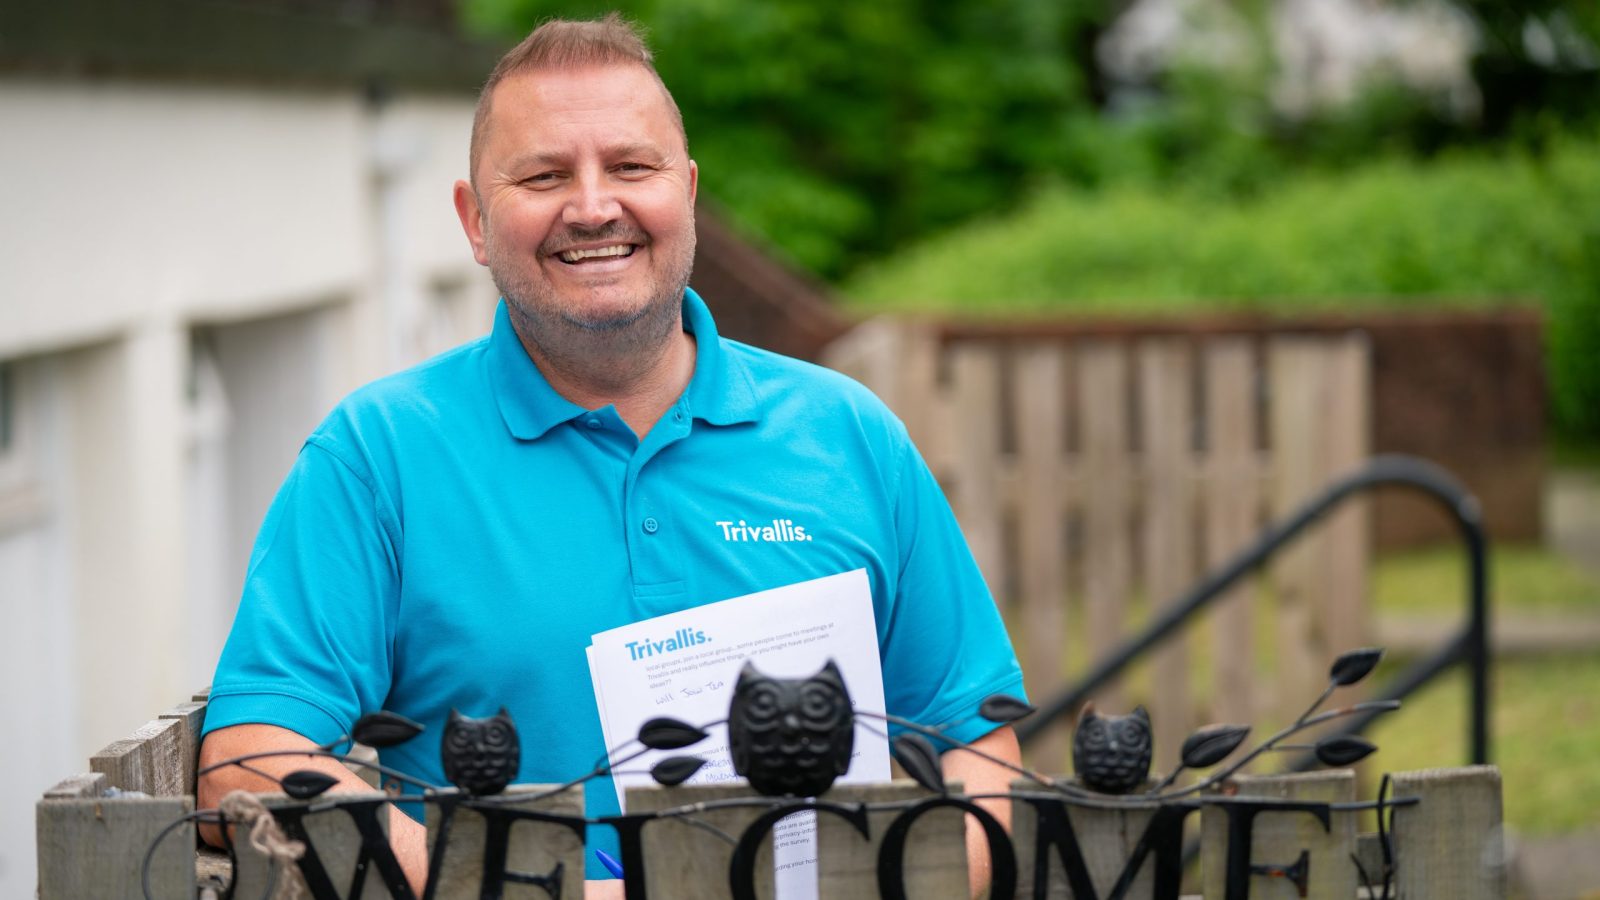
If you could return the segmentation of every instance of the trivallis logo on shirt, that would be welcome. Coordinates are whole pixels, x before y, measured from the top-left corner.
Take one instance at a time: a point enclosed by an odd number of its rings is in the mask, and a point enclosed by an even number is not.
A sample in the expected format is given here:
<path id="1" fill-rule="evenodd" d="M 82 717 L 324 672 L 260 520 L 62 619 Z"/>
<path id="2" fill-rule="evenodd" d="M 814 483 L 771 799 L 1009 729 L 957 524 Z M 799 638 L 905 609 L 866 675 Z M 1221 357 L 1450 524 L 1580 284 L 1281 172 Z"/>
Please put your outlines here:
<path id="1" fill-rule="evenodd" d="M 771 520 L 770 524 L 749 524 L 743 519 L 736 521 L 716 521 L 715 525 L 720 528 L 724 540 L 728 542 L 771 543 L 809 542 L 813 539 L 803 526 L 796 525 L 793 520 L 783 518 Z"/>

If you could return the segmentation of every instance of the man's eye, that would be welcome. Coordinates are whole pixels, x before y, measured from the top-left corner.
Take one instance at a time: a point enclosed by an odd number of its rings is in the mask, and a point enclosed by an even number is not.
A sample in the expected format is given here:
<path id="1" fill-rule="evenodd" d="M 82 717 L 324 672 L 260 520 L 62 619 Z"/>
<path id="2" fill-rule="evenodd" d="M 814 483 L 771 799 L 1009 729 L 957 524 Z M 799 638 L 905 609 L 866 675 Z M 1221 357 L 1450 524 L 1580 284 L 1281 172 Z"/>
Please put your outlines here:
<path id="1" fill-rule="evenodd" d="M 622 163 L 615 167 L 618 172 L 625 174 L 637 174 L 649 171 L 649 167 L 643 163 Z"/>

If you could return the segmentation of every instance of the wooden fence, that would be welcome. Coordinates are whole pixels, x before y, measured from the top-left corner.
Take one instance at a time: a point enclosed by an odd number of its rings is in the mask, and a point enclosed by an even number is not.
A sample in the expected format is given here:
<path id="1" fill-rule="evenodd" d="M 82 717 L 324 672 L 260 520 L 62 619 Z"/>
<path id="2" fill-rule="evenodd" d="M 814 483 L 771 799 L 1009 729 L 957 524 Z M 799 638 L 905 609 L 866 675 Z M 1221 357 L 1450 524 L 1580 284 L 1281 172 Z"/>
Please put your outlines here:
<path id="1" fill-rule="evenodd" d="M 993 845 L 997 862 L 1014 862 L 1015 897 L 1114 897 L 1118 881 L 1127 881 L 1125 900 L 1175 900 L 1183 820 L 1193 814 L 1202 838 L 1200 886 L 1207 898 L 1296 896 L 1322 900 L 1353 900 L 1367 881 L 1381 882 L 1386 857 L 1376 836 L 1357 834 L 1356 781 L 1349 769 L 1290 776 L 1240 777 L 1207 798 L 1114 808 L 1098 803 L 1067 802 L 1025 780 L 1014 784 L 1011 837 Z M 205 714 L 202 702 L 177 707 L 91 759 L 92 772 L 66 779 L 36 804 L 41 900 L 138 900 L 147 852 L 162 832 L 194 808 L 195 737 Z M 838 786 L 819 800 L 817 869 L 821 897 L 833 900 L 902 896 L 924 900 L 965 900 L 967 891 L 961 797 L 932 794 L 911 783 Z M 1506 884 L 1499 771 L 1481 766 L 1399 773 L 1393 779 L 1392 880 L 1404 900 L 1504 900 Z M 641 825 L 639 855 L 623 854 L 651 900 L 720 900 L 733 897 L 732 882 L 750 885 L 761 900 L 772 898 L 770 798 L 728 806 L 746 791 L 739 785 L 630 789 L 630 815 L 675 809 L 683 814 Z M 458 806 L 433 882 L 437 900 L 507 896 L 581 898 L 585 855 L 581 791 L 486 807 Z M 269 861 L 251 847 L 247 831 L 236 836 L 237 867 L 213 853 L 196 855 L 193 824 L 168 831 L 148 857 L 150 897 L 168 900 L 215 897 L 231 880 L 237 898 L 263 897 L 273 878 Z M 283 820 L 300 821 L 324 879 L 291 875 L 316 898 L 342 897 L 356 870 L 373 869 L 373 849 L 339 803 L 377 805 L 388 798 L 381 793 L 328 795 L 311 802 L 268 796 L 265 803 Z M 753 827 L 765 834 L 743 875 L 735 879 L 735 845 Z M 390 896 L 375 873 L 368 872 L 363 899 Z M 430 843 L 441 839 L 439 804 L 428 804 Z M 537 785 L 510 789 L 541 794 Z M 902 892 L 883 889 L 898 878 Z M 503 879 L 511 869 L 523 883 Z M 551 889 L 533 886 L 542 876 Z"/>
<path id="2" fill-rule="evenodd" d="M 829 346 L 822 361 L 868 385 L 899 415 L 945 488 L 972 549 L 1009 621 L 1032 698 L 1045 698 L 1136 629 L 1138 623 L 1332 479 L 1362 463 L 1369 452 L 1369 347 L 1360 332 L 1303 336 L 1202 334 L 1177 336 L 1126 335 L 1099 337 L 945 334 L 929 323 L 887 318 L 865 322 Z M 1144 670 L 1099 698 L 1116 712 L 1141 699 L 1150 710 L 1157 739 L 1157 770 L 1176 761 L 1176 742 L 1202 721 L 1279 722 L 1292 718 L 1326 680 L 1325 661 L 1368 641 L 1366 586 L 1368 531 L 1364 504 L 1356 501 L 1280 555 L 1267 578 L 1235 590 L 1208 613 L 1209 637 L 1194 631 L 1165 643 Z M 1032 764 L 1046 770 L 1064 769 L 1065 727 L 1028 748 Z"/>

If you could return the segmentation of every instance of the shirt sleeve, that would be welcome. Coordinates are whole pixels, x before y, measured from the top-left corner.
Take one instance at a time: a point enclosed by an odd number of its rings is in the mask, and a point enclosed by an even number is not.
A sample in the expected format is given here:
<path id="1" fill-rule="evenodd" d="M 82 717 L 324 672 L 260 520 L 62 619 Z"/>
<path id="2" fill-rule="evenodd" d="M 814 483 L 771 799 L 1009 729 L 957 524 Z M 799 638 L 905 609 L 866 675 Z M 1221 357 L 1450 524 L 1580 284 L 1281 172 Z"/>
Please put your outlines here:
<path id="1" fill-rule="evenodd" d="M 340 450 L 338 443 L 319 433 L 309 438 L 267 514 L 255 543 L 234 625 L 222 653 L 209 697 L 205 730 L 256 722 L 284 727 L 322 744 L 344 735 L 360 714 L 383 708 L 392 669 L 393 633 L 399 586 L 398 522 L 358 456 Z"/>
<path id="2" fill-rule="evenodd" d="M 944 726 L 945 735 L 969 743 L 997 727 L 976 714 L 982 699 L 999 692 L 1023 698 L 1022 674 L 1001 616 L 938 483 L 908 438 L 902 454 L 896 513 L 900 566 L 894 599 L 895 619 L 884 648 L 886 702 L 890 711 L 926 726 Z"/>

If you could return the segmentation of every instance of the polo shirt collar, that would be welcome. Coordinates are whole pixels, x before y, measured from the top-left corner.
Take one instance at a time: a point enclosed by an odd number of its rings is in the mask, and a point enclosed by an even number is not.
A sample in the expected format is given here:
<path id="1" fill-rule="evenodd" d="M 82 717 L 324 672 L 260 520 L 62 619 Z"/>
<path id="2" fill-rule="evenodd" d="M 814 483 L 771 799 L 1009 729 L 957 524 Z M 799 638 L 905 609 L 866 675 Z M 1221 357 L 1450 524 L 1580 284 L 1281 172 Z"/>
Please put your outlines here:
<path id="1" fill-rule="evenodd" d="M 742 359 L 728 352 L 727 346 L 720 338 L 708 307 L 692 288 L 686 288 L 683 310 L 685 329 L 696 336 L 697 354 L 695 371 L 682 399 L 690 415 L 714 425 L 728 425 L 761 420 L 760 412 L 752 379 Z"/>
<path id="2" fill-rule="evenodd" d="M 537 440 L 556 426 L 585 413 L 585 409 L 561 396 L 550 385 L 526 351 L 512 325 L 505 299 L 500 299 L 486 353 L 488 375 L 499 411 L 509 431 L 520 440 Z M 743 362 L 730 354 L 718 336 L 710 311 L 695 291 L 686 288 L 683 303 L 684 328 L 696 336 L 696 365 L 691 381 L 678 403 L 692 416 L 715 426 L 757 421 L 760 417 L 753 386 Z"/>

